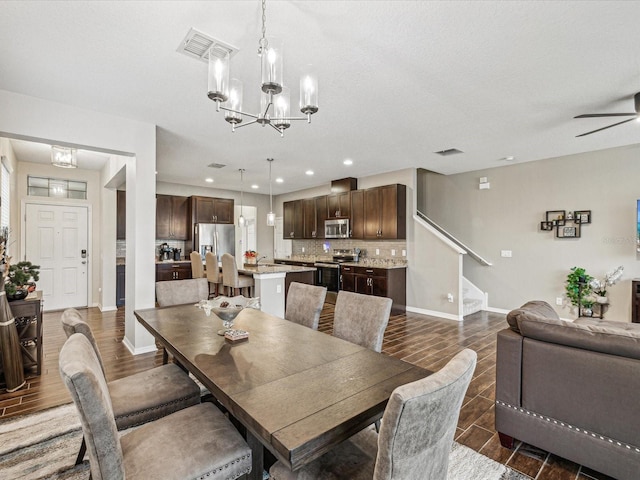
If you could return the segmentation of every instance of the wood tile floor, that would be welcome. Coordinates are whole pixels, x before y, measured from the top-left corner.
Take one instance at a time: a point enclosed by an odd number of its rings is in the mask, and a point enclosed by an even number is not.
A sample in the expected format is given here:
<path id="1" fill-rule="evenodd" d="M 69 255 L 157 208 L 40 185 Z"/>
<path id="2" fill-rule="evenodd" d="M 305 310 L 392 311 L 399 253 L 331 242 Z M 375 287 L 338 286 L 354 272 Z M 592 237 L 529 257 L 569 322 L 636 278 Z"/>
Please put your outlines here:
<path id="1" fill-rule="evenodd" d="M 478 353 L 477 367 L 460 412 L 456 440 L 465 445 L 536 480 L 606 480 L 610 478 L 525 444 L 518 444 L 513 451 L 501 448 L 494 427 L 494 414 L 496 333 L 507 325 L 503 315 L 485 312 L 480 312 L 464 318 L 463 323 L 410 313 L 392 316 L 386 331 L 383 346 L 384 353 L 432 370 L 438 370 L 463 348 L 471 348 Z M 7 393 L 0 389 L 0 419 L 38 411 L 72 401 L 58 374 L 58 353 L 66 338 L 60 324 L 60 312 L 44 313 L 44 362 L 42 375 L 29 377 L 25 388 L 13 393 Z M 124 331 L 124 310 L 101 313 L 96 307 L 80 311 L 94 331 L 110 381 L 162 364 L 161 352 L 132 356 L 122 342 Z M 331 335 L 334 305 L 329 298 L 323 310 L 319 330 Z"/>

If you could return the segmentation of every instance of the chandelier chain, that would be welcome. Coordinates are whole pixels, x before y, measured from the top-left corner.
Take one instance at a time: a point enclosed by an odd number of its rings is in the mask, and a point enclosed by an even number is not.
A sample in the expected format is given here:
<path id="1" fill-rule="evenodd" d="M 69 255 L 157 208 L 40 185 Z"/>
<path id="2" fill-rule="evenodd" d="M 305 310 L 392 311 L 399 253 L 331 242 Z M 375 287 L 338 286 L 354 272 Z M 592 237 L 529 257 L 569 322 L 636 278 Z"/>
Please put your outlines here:
<path id="1" fill-rule="evenodd" d="M 263 51 L 268 48 L 268 42 L 266 38 L 266 0 L 262 0 L 262 36 L 260 40 L 259 39 L 258 55 L 262 55 Z"/>

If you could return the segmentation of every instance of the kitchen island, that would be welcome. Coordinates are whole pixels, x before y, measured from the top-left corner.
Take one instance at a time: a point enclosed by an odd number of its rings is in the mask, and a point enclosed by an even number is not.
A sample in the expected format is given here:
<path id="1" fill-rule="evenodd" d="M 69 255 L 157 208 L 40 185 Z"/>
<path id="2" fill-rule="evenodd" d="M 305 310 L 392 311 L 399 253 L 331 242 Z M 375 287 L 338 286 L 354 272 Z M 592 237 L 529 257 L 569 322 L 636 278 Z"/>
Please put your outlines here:
<path id="1" fill-rule="evenodd" d="M 286 296 L 289 285 L 292 281 L 314 285 L 316 267 L 288 265 L 263 264 L 261 265 L 246 265 L 237 272 L 247 275 L 253 276 L 255 284 L 255 296 L 260 297 L 261 309 L 262 311 L 284 319 L 285 310 Z"/>

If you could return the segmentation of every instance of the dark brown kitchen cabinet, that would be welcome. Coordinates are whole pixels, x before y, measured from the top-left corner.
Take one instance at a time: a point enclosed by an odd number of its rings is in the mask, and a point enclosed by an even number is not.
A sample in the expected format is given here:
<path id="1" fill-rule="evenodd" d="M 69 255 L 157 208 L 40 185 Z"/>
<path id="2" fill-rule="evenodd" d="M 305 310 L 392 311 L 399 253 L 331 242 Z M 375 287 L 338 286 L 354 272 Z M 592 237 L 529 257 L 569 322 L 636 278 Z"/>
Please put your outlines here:
<path id="1" fill-rule="evenodd" d="M 640 279 L 636 278 L 632 280 L 632 312 L 631 323 L 640 323 Z"/>
<path id="2" fill-rule="evenodd" d="M 300 239 L 304 237 L 304 223 L 303 200 L 293 200 L 295 201 L 283 202 L 283 239 Z"/>
<path id="3" fill-rule="evenodd" d="M 201 223 L 234 224 L 234 200 L 230 199 L 196 196 L 191 196 L 192 220 L 193 224 Z"/>
<path id="4" fill-rule="evenodd" d="M 351 213 L 351 201 L 350 192 L 346 191 L 348 192 L 344 192 L 327 195 L 328 213 L 328 218 L 348 218 Z"/>
<path id="5" fill-rule="evenodd" d="M 395 268 L 389 269 L 369 267 L 341 266 L 341 289 L 347 291 L 363 294 L 391 298 L 393 302 L 392 307 L 392 313 L 403 313 L 406 309 L 406 268 Z"/>
<path id="6" fill-rule="evenodd" d="M 406 185 L 394 184 L 364 190 L 364 239 L 406 239 Z"/>
<path id="7" fill-rule="evenodd" d="M 324 238 L 324 224 L 327 217 L 327 196 L 319 196 L 321 197 L 308 198 L 302 200 L 303 239 L 319 239 Z"/>
<path id="8" fill-rule="evenodd" d="M 189 197 L 165 195 L 156 195 L 156 239 L 188 240 L 190 231 L 189 224 Z"/>
<path id="9" fill-rule="evenodd" d="M 303 238 L 312 239 L 317 237 L 316 207 L 314 198 L 310 198 L 302 200 L 303 220 Z"/>
<path id="10" fill-rule="evenodd" d="M 190 262 L 168 262 L 164 263 L 156 263 L 156 281 L 164 281 L 177 280 L 192 279 L 192 273 Z"/>
<path id="11" fill-rule="evenodd" d="M 328 217 L 327 196 L 325 195 L 323 196 L 315 197 L 316 229 L 316 238 L 323 239 L 325 238 L 325 221 Z"/>
<path id="12" fill-rule="evenodd" d="M 117 193 L 117 223 L 116 227 L 117 231 L 117 240 L 126 239 L 126 191 L 118 190 Z"/>
<path id="13" fill-rule="evenodd" d="M 126 288 L 125 290 L 126 269 L 125 265 L 116 265 L 116 306 L 121 306 L 125 305 L 125 296 Z"/>
<path id="14" fill-rule="evenodd" d="M 351 200 L 350 233 L 350 237 L 356 239 L 364 239 L 364 190 L 355 190 L 350 192 Z"/>

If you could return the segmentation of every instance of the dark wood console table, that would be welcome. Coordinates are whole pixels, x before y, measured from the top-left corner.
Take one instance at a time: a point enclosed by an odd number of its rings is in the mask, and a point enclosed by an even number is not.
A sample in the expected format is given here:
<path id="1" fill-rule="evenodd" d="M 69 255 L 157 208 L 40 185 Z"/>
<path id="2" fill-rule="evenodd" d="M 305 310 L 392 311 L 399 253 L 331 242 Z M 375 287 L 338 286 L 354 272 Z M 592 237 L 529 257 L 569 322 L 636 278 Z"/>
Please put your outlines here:
<path id="1" fill-rule="evenodd" d="M 26 373 L 32 372 L 34 367 L 37 375 L 41 375 L 42 363 L 42 340 L 43 336 L 42 313 L 42 291 L 34 291 L 26 299 L 8 302 L 14 317 L 19 338 L 23 364 Z"/>

